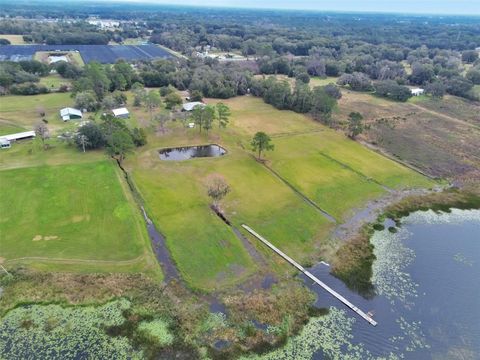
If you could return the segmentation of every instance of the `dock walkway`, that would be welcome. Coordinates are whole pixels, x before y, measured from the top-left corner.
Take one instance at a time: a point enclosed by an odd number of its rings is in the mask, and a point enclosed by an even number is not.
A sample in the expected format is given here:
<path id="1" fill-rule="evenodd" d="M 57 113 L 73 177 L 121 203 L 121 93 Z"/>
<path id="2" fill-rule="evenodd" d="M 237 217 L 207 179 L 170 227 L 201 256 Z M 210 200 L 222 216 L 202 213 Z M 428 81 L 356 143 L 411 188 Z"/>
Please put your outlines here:
<path id="1" fill-rule="evenodd" d="M 345 298 L 320 280 L 308 271 L 298 263 L 280 250 L 248 226 L 244 224 L 241 226 L 246 230 L 252 235 L 261 241 L 267 246 L 308 277 L 310 279 L 320 286 L 356 313 L 361 317 L 375 327 L 378 323 L 368 315 Z"/>

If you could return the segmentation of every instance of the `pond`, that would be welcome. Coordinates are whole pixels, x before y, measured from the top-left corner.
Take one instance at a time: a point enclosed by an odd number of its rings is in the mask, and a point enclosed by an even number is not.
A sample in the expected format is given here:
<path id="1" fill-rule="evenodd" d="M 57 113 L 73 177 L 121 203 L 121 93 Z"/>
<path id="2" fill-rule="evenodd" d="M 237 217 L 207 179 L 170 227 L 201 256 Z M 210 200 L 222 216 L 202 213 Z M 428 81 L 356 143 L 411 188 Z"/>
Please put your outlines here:
<path id="1" fill-rule="evenodd" d="M 439 359 L 480 359 L 480 210 L 461 210 L 453 209 L 450 213 L 416 212 L 403 219 L 397 234 L 387 231 L 388 226 L 395 226 L 391 220 L 386 220 L 386 230 L 375 232 L 371 240 L 375 247 L 376 259 L 373 266 L 373 281 L 377 296 L 368 300 L 348 290 L 342 282 L 329 274 L 329 267 L 321 263 L 310 269 L 313 274 L 346 297 L 362 310 L 373 312 L 378 325 L 373 327 L 342 305 L 335 299 L 310 281 L 304 281 L 318 296 L 315 305 L 320 308 L 330 308 L 330 314 L 323 318 L 314 319 L 299 336 L 289 339 L 291 349 L 306 343 L 304 358 L 323 359 Z M 321 342 L 328 345 L 322 347 Z"/>
<path id="2" fill-rule="evenodd" d="M 213 157 L 217 157 L 225 155 L 227 152 L 225 149 L 218 145 L 214 144 L 209 145 L 191 146 L 184 147 L 168 148 L 159 150 L 160 160 L 178 161 L 187 160 L 192 158 Z"/>

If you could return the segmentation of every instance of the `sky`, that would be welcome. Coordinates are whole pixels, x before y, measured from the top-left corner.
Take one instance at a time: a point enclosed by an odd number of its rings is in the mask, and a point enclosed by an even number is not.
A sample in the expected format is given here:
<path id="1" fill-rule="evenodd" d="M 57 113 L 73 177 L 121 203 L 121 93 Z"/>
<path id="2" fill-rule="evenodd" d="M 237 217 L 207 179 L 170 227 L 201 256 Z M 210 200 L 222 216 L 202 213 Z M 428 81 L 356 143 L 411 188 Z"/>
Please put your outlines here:
<path id="1" fill-rule="evenodd" d="M 204 6 L 238 7 L 249 8 L 270 8 L 293 9 L 307 9 L 324 11 L 383 12 L 408 13 L 439 14 L 457 14 L 480 15 L 480 0 L 120 0 L 129 2 L 142 3 L 149 3 Z M 109 1 L 119 1 L 117 0 L 106 0 Z"/>

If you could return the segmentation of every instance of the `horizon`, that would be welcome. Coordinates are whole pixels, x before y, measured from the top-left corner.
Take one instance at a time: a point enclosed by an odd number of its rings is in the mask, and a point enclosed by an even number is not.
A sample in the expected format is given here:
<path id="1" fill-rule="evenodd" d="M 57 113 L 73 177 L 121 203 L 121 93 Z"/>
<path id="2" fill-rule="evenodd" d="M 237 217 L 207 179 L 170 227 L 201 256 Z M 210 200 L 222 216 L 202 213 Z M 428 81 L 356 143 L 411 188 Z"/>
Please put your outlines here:
<path id="1" fill-rule="evenodd" d="M 242 9 L 261 10 L 279 10 L 325 12 L 352 13 L 373 13 L 419 15 L 454 16 L 460 15 L 465 16 L 480 16 L 480 1 L 470 0 L 460 0 L 453 3 L 448 0 L 429 0 L 419 3 L 414 0 L 405 0 L 395 6 L 390 3 L 385 4 L 382 0 L 366 0 L 361 3 L 355 0 L 348 0 L 344 1 L 339 4 L 333 4 L 327 1 L 301 0 L 297 1 L 293 7 L 290 0 L 266 0 L 260 5 L 254 0 L 207 0 L 203 1 L 193 0 L 188 0 L 184 1 L 178 0 L 76 0 L 76 2 L 103 3 L 126 3 L 142 5 L 174 6 L 208 8 Z M 463 11 L 457 11 L 460 7 Z M 55 0 L 61 2 L 63 0 Z"/>

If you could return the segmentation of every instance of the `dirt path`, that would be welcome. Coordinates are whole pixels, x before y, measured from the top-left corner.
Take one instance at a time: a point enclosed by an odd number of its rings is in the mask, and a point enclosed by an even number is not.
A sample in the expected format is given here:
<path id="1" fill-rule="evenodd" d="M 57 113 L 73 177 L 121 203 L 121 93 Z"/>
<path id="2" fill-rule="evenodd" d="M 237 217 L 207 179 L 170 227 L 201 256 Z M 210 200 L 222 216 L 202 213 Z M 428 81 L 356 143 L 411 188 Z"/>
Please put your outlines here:
<path id="1" fill-rule="evenodd" d="M 465 126 L 469 126 L 474 128 L 475 129 L 480 130 L 480 127 L 471 123 L 448 115 L 441 113 L 435 111 L 427 108 L 415 103 L 410 103 L 410 105 L 420 110 L 445 119 Z"/>

